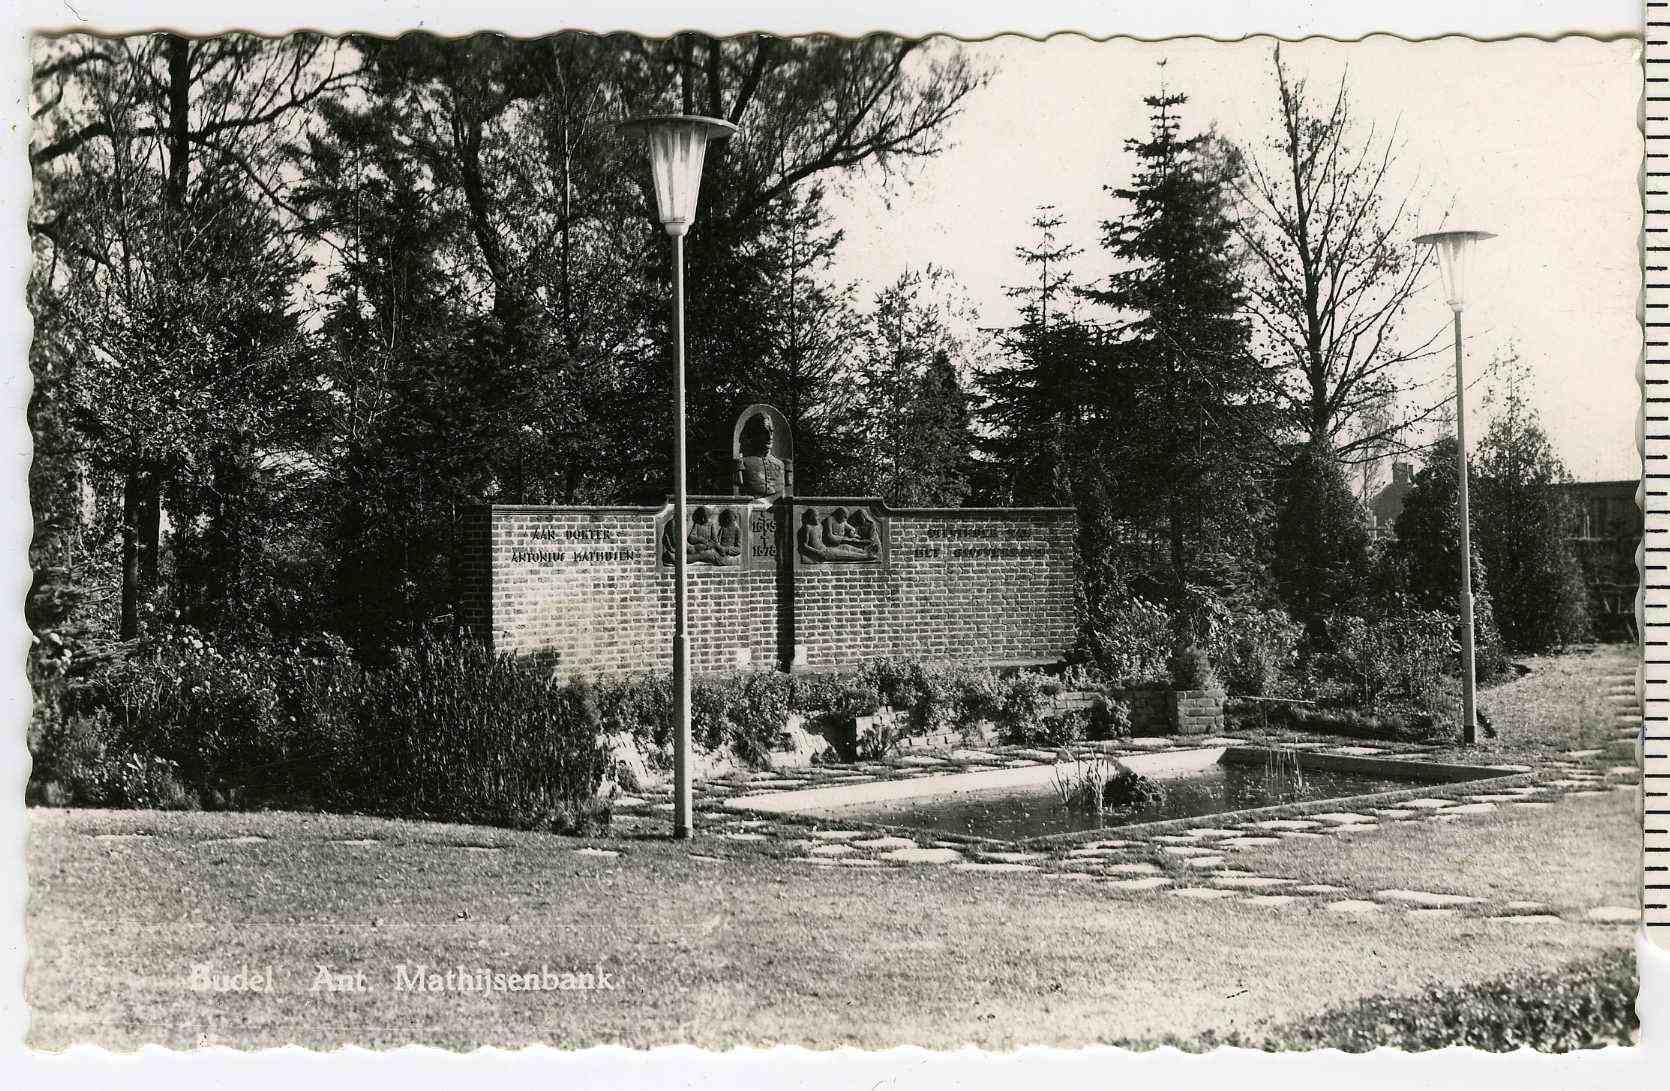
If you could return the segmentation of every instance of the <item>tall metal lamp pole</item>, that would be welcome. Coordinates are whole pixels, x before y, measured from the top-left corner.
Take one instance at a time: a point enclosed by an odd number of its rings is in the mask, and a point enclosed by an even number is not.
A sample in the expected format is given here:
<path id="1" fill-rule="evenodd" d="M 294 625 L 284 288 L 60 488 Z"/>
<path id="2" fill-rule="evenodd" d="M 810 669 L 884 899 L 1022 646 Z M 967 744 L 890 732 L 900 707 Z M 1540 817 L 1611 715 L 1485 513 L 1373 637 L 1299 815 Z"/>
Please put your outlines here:
<path id="1" fill-rule="evenodd" d="M 692 790 L 689 761 L 691 742 L 691 699 L 687 623 L 687 558 L 683 540 L 687 530 L 685 348 L 683 272 L 683 238 L 694 219 L 706 149 L 710 141 L 724 139 L 738 131 L 735 125 L 715 118 L 687 115 L 652 115 L 625 121 L 621 127 L 642 132 L 648 140 L 659 222 L 673 240 L 674 344 L 674 509 L 672 517 L 678 544 L 674 552 L 674 605 L 673 676 L 678 719 L 674 743 L 674 838 L 687 839 L 692 835 Z"/>
<path id="2" fill-rule="evenodd" d="M 1461 589 L 1460 602 L 1462 632 L 1463 742 L 1472 745 L 1477 739 L 1474 607 L 1472 594 L 1468 454 L 1466 434 L 1465 392 L 1463 361 L 1462 317 L 1468 260 L 1473 243 L 1495 237 L 1493 233 L 1472 229 L 1453 229 L 1419 236 L 1413 241 L 1436 248 L 1447 301 L 1453 311 L 1458 461 L 1458 501 L 1460 512 Z"/>

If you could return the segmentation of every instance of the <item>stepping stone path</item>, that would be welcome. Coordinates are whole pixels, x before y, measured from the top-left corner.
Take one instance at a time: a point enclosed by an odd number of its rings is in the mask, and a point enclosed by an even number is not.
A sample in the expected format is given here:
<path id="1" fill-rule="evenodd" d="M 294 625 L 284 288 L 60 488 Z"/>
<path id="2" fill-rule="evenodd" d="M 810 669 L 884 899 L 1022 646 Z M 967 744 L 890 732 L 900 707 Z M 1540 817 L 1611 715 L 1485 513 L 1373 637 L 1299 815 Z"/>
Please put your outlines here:
<path id="1" fill-rule="evenodd" d="M 1455 800 L 1430 798 L 1421 798 L 1404 801 L 1399 805 L 1399 809 L 1437 810 L 1450 807 L 1455 805 Z"/>
<path id="2" fill-rule="evenodd" d="M 1466 904 L 1477 904 L 1483 900 L 1477 897 L 1393 888 L 1377 891 L 1376 896 L 1382 900 L 1393 901 L 1431 908 L 1438 908 Z"/>
<path id="3" fill-rule="evenodd" d="M 924 864 L 939 864 L 952 863 L 963 859 L 962 853 L 954 849 L 944 848 L 909 848 L 891 851 L 883 854 L 882 859 L 901 863 Z"/>
<path id="4" fill-rule="evenodd" d="M 1008 863 L 1026 863 L 1044 858 L 1043 854 L 1030 852 L 996 852 L 980 851 L 979 856 L 980 860 Z"/>
<path id="5" fill-rule="evenodd" d="M 1170 856 L 1185 857 L 1205 856 L 1213 854 L 1212 849 L 1191 846 L 1173 845 L 1164 846 L 1163 852 Z"/>
<path id="6" fill-rule="evenodd" d="M 1255 826 L 1262 829 L 1277 830 L 1308 830 L 1316 827 L 1321 824 L 1316 821 L 1293 819 L 1276 819 L 1257 822 Z"/>
<path id="7" fill-rule="evenodd" d="M 575 855 L 606 858 L 614 858 L 620 855 L 620 851 L 589 847 L 583 847 L 574 850 Z"/>
<path id="8" fill-rule="evenodd" d="M 1154 864 L 1143 862 L 1131 862 L 1108 865 L 1104 870 L 1109 873 L 1146 875 L 1159 874 L 1162 869 Z"/>
<path id="9" fill-rule="evenodd" d="M 905 838 L 893 836 L 884 836 L 854 842 L 854 844 L 867 848 L 879 851 L 917 847 L 915 841 Z"/>
<path id="10" fill-rule="evenodd" d="M 728 831 L 718 835 L 727 840 L 756 842 L 769 840 L 769 835 L 765 833 L 743 830 L 745 831 Z"/>
<path id="11" fill-rule="evenodd" d="M 1619 906 L 1601 906 L 1588 910 L 1585 914 L 1586 918 L 1593 921 L 1613 923 L 1636 923 L 1640 918 L 1640 913 L 1636 908 Z"/>
<path id="12" fill-rule="evenodd" d="M 1207 887 L 1182 887 L 1171 889 L 1169 893 L 1178 896 L 1201 900 L 1211 900 L 1224 898 L 1235 897 L 1234 891 Z"/>
<path id="13" fill-rule="evenodd" d="M 1295 888 L 1297 892 L 1308 894 L 1319 894 L 1340 892 L 1346 888 L 1328 884 L 1306 884 Z"/>
<path id="14" fill-rule="evenodd" d="M 1363 913 L 1378 912 L 1381 907 L 1375 902 L 1357 899 L 1344 899 L 1325 904 L 1325 909 L 1330 912 L 1337 913 Z"/>
<path id="15" fill-rule="evenodd" d="M 820 845 L 809 850 L 810 855 L 822 857 L 833 857 L 849 855 L 858 851 L 850 845 L 836 843 Z"/>
<path id="16" fill-rule="evenodd" d="M 1296 901 L 1295 896 L 1282 894 L 1257 894 L 1247 896 L 1241 899 L 1242 903 L 1263 907 L 1278 908 Z"/>
<path id="17" fill-rule="evenodd" d="M 991 873 L 1003 873 L 1036 872 L 1039 868 L 1035 865 L 1020 863 L 989 863 L 965 861 L 951 865 L 957 871 L 975 871 Z"/>
<path id="18" fill-rule="evenodd" d="M 1557 924 L 1563 923 L 1562 919 L 1558 916 L 1550 914 L 1508 914 L 1506 915 L 1495 915 L 1485 918 L 1494 922 L 1515 924 L 1528 923 L 1546 924 L 1550 923 Z"/>
<path id="19" fill-rule="evenodd" d="M 1215 867 L 1223 863 L 1225 858 L 1219 855 L 1187 858 L 1184 862 L 1185 867 L 1200 869 L 1206 869 Z"/>
<path id="20" fill-rule="evenodd" d="M 1496 808 L 1493 802 L 1476 802 L 1462 805 L 1454 808 L 1446 813 L 1451 815 L 1492 813 Z"/>
<path id="21" fill-rule="evenodd" d="M 1148 891 L 1171 885 L 1173 880 L 1163 877 L 1155 876 L 1143 878 L 1105 881 L 1104 885 L 1117 889 L 1133 891 Z"/>
<path id="22" fill-rule="evenodd" d="M 815 830 L 810 833 L 811 838 L 826 841 L 844 841 L 864 837 L 868 831 L 839 830 Z"/>
<path id="23" fill-rule="evenodd" d="M 1290 879 L 1252 875 L 1253 876 L 1228 876 L 1218 875 L 1211 880 L 1219 886 L 1241 889 L 1262 889 L 1277 886 L 1294 884 L 1295 880 Z"/>
<path id="24" fill-rule="evenodd" d="M 1309 817 L 1317 821 L 1334 825 L 1371 824 L 1375 821 L 1371 816 L 1352 812 L 1333 812 L 1327 813 L 1315 814 Z"/>

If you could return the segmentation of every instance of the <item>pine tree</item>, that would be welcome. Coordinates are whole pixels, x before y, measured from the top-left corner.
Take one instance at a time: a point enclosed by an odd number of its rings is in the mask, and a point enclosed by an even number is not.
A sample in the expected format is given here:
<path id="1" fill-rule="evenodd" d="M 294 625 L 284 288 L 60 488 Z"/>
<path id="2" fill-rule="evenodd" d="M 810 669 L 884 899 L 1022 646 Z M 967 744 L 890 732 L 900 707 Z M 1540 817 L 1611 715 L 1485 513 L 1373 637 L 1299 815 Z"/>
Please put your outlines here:
<path id="1" fill-rule="evenodd" d="M 1130 186 L 1109 189 L 1129 210 L 1103 223 L 1103 246 L 1121 265 L 1104 286 L 1084 296 L 1113 311 L 1116 340 L 1100 357 L 1095 379 L 1103 401 L 1095 443 L 1080 455 L 1109 470 L 1108 494 L 1113 510 L 1155 541 L 1152 576 L 1172 603 L 1186 611 L 1198 606 L 1202 593 L 1223 599 L 1245 596 L 1257 581 L 1245 564 L 1257 539 L 1260 501 L 1243 470 L 1258 461 L 1267 441 L 1268 381 L 1263 367 L 1249 350 L 1249 331 L 1228 195 L 1235 162 L 1208 133 L 1182 137 L 1178 110 L 1187 96 L 1163 93 L 1145 99 L 1152 113 L 1148 138 L 1126 142 L 1140 164 Z"/>

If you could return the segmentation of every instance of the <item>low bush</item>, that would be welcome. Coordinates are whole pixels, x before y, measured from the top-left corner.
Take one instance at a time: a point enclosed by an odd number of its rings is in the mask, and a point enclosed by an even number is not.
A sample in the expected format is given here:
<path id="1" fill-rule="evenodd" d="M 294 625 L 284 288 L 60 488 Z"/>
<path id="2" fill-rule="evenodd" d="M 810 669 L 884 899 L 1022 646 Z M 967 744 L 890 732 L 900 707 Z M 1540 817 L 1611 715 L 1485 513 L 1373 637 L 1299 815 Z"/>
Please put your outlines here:
<path id="1" fill-rule="evenodd" d="M 1171 657 L 1168 663 L 1171 689 L 1179 690 L 1204 690 L 1217 688 L 1219 683 L 1206 650 L 1198 645 L 1190 644 L 1179 648 Z"/>
<path id="2" fill-rule="evenodd" d="M 1390 704 L 1425 708 L 1443 700 L 1460 655 L 1449 616 L 1437 611 L 1417 611 L 1371 620 L 1349 615 L 1336 615 L 1325 620 L 1325 646 L 1315 661 L 1325 693 L 1341 703 L 1372 710 Z"/>
<path id="3" fill-rule="evenodd" d="M 1125 702 L 1115 698 L 1103 696 L 1096 699 L 1090 709 L 1087 719 L 1086 738 L 1097 741 L 1129 738 L 1131 734 L 1131 720 L 1129 707 Z"/>
<path id="4" fill-rule="evenodd" d="M 1364 1052 L 1382 1046 L 1400 1050 L 1423 1050 L 1460 1046 L 1503 1052 L 1524 1047 L 1556 1053 L 1632 1042 L 1640 1029 L 1634 1003 L 1638 987 L 1638 970 L 1633 950 L 1624 949 L 1569 964 L 1552 972 L 1521 972 L 1470 985 L 1431 985 L 1416 995 L 1374 996 L 1324 1011 L 1321 1016 L 1272 1031 L 1262 1046 L 1269 1050 L 1335 1048 L 1348 1052 Z"/>
<path id="5" fill-rule="evenodd" d="M 1236 726 L 1260 727 L 1275 730 L 1294 730 L 1333 735 L 1366 741 L 1433 742 L 1451 738 L 1458 729 L 1460 709 L 1439 703 L 1433 703 L 1426 709 L 1388 706 L 1373 710 L 1333 707 L 1321 708 L 1282 704 L 1257 706 L 1231 705 L 1227 713 Z"/>

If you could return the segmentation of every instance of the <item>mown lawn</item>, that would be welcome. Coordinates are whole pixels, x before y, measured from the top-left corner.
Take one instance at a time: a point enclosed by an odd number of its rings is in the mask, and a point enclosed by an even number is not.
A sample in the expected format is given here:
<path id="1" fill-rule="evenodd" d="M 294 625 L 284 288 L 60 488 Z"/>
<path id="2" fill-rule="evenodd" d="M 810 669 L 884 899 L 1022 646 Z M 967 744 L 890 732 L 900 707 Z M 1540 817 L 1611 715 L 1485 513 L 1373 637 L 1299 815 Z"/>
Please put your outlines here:
<path id="1" fill-rule="evenodd" d="M 461 1048 L 484 1044 L 774 1043 L 1006 1047 L 1193 1036 L 1208 1028 L 1254 1032 L 1366 994 L 1412 991 L 1429 982 L 1464 983 L 1518 969 L 1544 969 L 1630 941 L 1627 930 L 1573 923 L 1526 932 L 1472 917 L 1336 916 L 1312 907 L 1269 909 L 1110 892 L 1037 876 L 982 876 L 939 869 L 815 869 L 705 838 L 694 849 L 731 858 L 703 862 L 669 841 L 619 839 L 595 843 L 623 853 L 613 858 L 578 856 L 572 839 L 473 828 L 330 816 L 32 811 L 28 846 L 31 1044 L 49 1049 L 89 1040 L 116 1048 L 220 1042 L 249 1045 L 423 1042 Z M 604 971 L 621 985 L 615 992 L 432 994 L 393 991 L 395 965 Z M 198 962 L 223 973 L 272 966 L 272 994 L 193 992 L 187 981 Z M 368 976 L 366 992 L 310 993 L 318 966 Z M 1464 856 L 1455 860 L 1463 887 L 1494 865 Z M 1562 866 L 1538 847 L 1533 870 Z M 334 845 L 332 838 L 377 838 L 376 845 Z M 205 844 L 245 834 L 268 841 Z M 1367 839 L 1351 855 L 1383 851 Z"/>
<path id="2" fill-rule="evenodd" d="M 1447 823 L 1428 820 L 1392 822 L 1372 831 L 1317 840 L 1291 839 L 1274 846 L 1246 848 L 1235 853 L 1234 866 L 1256 872 L 1370 890 L 1401 888 L 1474 896 L 1498 901 L 1535 900 L 1556 911 L 1575 912 L 1599 905 L 1632 906 L 1639 902 L 1642 833 L 1639 795 L 1632 791 L 1566 797 L 1545 808 L 1525 809 L 1504 803 L 1492 814 L 1463 816 Z"/>

